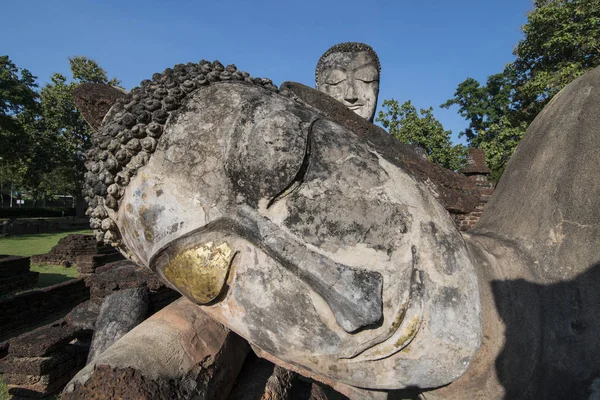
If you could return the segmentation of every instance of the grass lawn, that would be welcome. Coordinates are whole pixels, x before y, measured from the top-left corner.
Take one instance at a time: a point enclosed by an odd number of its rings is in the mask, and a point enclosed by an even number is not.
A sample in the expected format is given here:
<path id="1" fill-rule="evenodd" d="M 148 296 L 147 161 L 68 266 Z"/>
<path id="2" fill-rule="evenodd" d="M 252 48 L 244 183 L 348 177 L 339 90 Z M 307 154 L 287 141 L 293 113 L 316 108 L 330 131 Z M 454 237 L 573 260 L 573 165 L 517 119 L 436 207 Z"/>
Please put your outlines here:
<path id="1" fill-rule="evenodd" d="M 39 254 L 44 254 L 49 252 L 53 246 L 57 244 L 60 239 L 71 234 L 93 234 L 92 230 L 86 230 L 52 233 L 35 234 L 25 235 L 19 235 L 0 238 L 0 254 L 3 254 L 19 256 L 29 256 Z"/>
<path id="2" fill-rule="evenodd" d="M 9 398 L 8 387 L 4 381 L 3 380 L 1 374 L 0 376 L 0 400 L 5 400 Z"/>
<path id="3" fill-rule="evenodd" d="M 46 264 L 32 264 L 30 270 L 36 272 L 40 273 L 36 287 L 41 288 L 54 285 L 60 283 L 73 279 L 76 279 L 78 274 L 77 267 L 73 266 L 68 268 L 61 266 Z"/>
<path id="4" fill-rule="evenodd" d="M 13 236 L 0 238 L 0 254 L 4 254 L 22 256 L 28 256 L 48 253 L 53 246 L 57 244 L 60 239 L 70 234 L 92 234 L 92 230 L 75 231 Z M 60 266 L 45 264 L 32 264 L 30 270 L 35 271 L 40 273 L 36 287 L 40 288 L 49 286 L 77 278 L 77 268 L 73 267 L 67 268 Z"/>

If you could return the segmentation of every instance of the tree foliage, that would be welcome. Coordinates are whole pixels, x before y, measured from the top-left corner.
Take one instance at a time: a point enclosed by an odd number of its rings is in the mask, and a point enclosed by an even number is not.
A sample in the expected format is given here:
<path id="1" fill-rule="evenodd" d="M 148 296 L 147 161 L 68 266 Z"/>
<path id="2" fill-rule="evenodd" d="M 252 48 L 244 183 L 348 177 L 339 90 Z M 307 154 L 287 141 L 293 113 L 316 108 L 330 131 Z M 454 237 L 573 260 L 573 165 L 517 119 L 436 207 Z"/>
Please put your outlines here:
<path id="1" fill-rule="evenodd" d="M 525 114 L 524 119 L 530 123 L 552 97 L 569 83 L 589 70 L 600 65 L 600 0 L 534 0 L 535 9 L 529 13 L 527 22 L 522 28 L 524 37 L 515 48 L 514 54 L 517 58 L 510 67 L 515 72 L 516 100 L 518 108 Z"/>
<path id="2" fill-rule="evenodd" d="M 0 58 L 0 156 L 3 160 L 0 170 L 1 177 L 3 182 L 11 181 L 12 188 L 28 191 L 35 200 L 49 194 L 71 194 L 76 197 L 80 197 L 84 170 L 84 154 L 91 144 L 91 130 L 75 106 L 73 99 L 73 90 L 80 83 L 91 82 L 118 85 L 119 81 L 113 78 L 109 80 L 105 71 L 94 61 L 85 57 L 75 57 L 69 59 L 72 76 L 70 82 L 65 75 L 55 73 L 50 78 L 50 82 L 37 92 L 36 78 L 25 69 L 20 69 L 14 65 L 6 55 Z"/>
<path id="3" fill-rule="evenodd" d="M 522 28 L 524 36 L 514 50 L 515 61 L 507 65 L 503 72 L 489 76 L 485 86 L 472 78 L 468 78 L 458 85 L 453 98 L 441 105 L 447 108 L 457 104 L 459 114 L 469 121 L 469 127 L 460 134 L 466 136 L 469 146 L 484 148 L 488 165 L 496 179 L 501 175 L 506 164 L 529 125 L 552 97 L 574 79 L 600 64 L 600 0 L 534 0 L 534 9 L 528 15 L 528 21 Z"/>
<path id="4" fill-rule="evenodd" d="M 35 138 L 31 136 L 28 127 L 34 123 L 39 114 L 39 96 L 36 90 L 37 86 L 35 77 L 26 69 L 19 68 L 6 56 L 0 56 L 0 181 L 2 190 L 1 197 L 4 204 L 4 191 L 23 186 L 28 177 L 27 172 L 32 159 L 37 159 L 35 152 L 38 149 L 31 150 L 35 145 Z"/>
<path id="5" fill-rule="evenodd" d="M 20 150 L 26 150 L 27 148 L 25 141 L 20 140 L 24 129 L 23 124 L 34 118 L 39 111 L 36 79 L 27 69 L 20 69 L 6 56 L 0 56 L 0 156 L 5 160 L 13 160 L 17 158 Z"/>
<path id="6" fill-rule="evenodd" d="M 523 119 L 522 113 L 514 108 L 515 102 L 514 74 L 508 68 L 502 73 L 488 77 L 487 84 L 483 86 L 473 78 L 468 78 L 458 85 L 454 98 L 441 105 L 441 107 L 447 108 L 453 105 L 459 105 L 459 114 L 469 121 L 469 126 L 459 136 L 466 136 L 469 146 L 483 149 L 486 154 L 486 159 L 488 166 L 492 171 L 492 179 L 498 179 L 502 172 L 506 163 L 509 159 L 523 135 L 528 125 Z"/>
<path id="7" fill-rule="evenodd" d="M 120 85 L 120 81 L 115 78 L 109 80 L 106 72 L 96 61 L 83 57 L 74 57 L 69 59 L 70 67 L 74 82 L 77 84 L 89 82 L 94 83 L 99 83 L 108 84 L 112 86 L 116 86 Z"/>
<path id="8" fill-rule="evenodd" d="M 445 168 L 457 170 L 463 166 L 465 158 L 465 148 L 461 145 L 453 146 L 450 139 L 451 131 L 444 130 L 443 126 L 433 115 L 433 107 L 417 110 L 412 104 L 410 100 L 400 105 L 395 99 L 383 101 L 383 106 L 387 111 L 379 111 L 376 121 L 381 123 L 388 131 L 392 135 L 402 142 L 418 146 L 424 150 L 429 160 L 440 165 Z"/>
<path id="9" fill-rule="evenodd" d="M 60 152 L 59 161 L 55 166 L 61 173 L 53 172 L 53 182 L 57 183 L 60 188 L 75 196 L 79 196 L 83 184 L 84 164 L 84 153 L 90 147 L 92 130 L 84 120 L 73 100 L 73 91 L 77 85 L 88 82 L 118 85 L 120 82 L 114 78 L 109 81 L 106 71 L 93 60 L 83 57 L 68 58 L 73 79 L 69 81 L 64 75 L 57 73 L 51 76 L 49 83 L 41 89 L 41 101 L 43 128 L 54 137 Z M 56 179 L 62 176 L 65 179 Z"/>

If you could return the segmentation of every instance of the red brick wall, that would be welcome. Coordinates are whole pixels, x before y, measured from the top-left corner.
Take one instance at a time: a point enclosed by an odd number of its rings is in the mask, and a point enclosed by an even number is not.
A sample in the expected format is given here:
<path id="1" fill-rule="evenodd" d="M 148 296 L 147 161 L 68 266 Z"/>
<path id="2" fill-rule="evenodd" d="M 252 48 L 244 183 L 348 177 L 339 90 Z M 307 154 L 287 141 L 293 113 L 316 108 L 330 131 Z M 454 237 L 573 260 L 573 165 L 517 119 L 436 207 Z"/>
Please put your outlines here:
<path id="1" fill-rule="evenodd" d="M 452 215 L 455 222 L 460 231 L 466 231 L 475 227 L 481 216 L 486 206 L 494 191 L 494 184 L 488 180 L 486 175 L 472 175 L 468 177 L 474 181 L 480 193 L 480 201 L 475 210 L 467 214 L 454 214 Z"/>

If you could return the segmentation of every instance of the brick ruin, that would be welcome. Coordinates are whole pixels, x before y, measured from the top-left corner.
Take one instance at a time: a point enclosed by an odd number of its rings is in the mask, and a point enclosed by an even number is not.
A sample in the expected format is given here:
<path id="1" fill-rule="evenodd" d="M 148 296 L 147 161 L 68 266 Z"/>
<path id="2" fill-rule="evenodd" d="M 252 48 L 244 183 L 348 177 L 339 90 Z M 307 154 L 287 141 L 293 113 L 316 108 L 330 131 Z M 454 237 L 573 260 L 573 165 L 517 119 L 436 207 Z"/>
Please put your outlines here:
<path id="1" fill-rule="evenodd" d="M 76 279 L 39 289 L 28 291 L 0 300 L 0 342 L 9 338 L 31 330 L 43 324 L 52 322 L 63 316 L 77 305 L 90 297 L 90 290 L 86 285 L 83 279 Z"/>
<path id="2" fill-rule="evenodd" d="M 484 209 L 494 191 L 494 184 L 489 179 L 491 172 L 486 164 L 485 157 L 485 152 L 481 149 L 473 148 L 469 148 L 467 158 L 467 166 L 460 172 L 469 178 L 475 185 L 480 196 L 479 202 L 473 211 L 465 214 L 451 214 L 460 231 L 466 231 L 475 227 L 482 215 Z"/>
<path id="3" fill-rule="evenodd" d="M 20 399 L 44 397 L 60 391 L 69 380 L 85 365 L 96 319 L 102 303 L 107 296 L 117 291 L 130 288 L 144 287 L 149 291 L 148 315 L 153 314 L 180 296 L 157 279 L 152 272 L 123 259 L 122 255 L 112 247 L 98 244 L 94 236 L 74 234 L 63 238 L 46 254 L 31 257 L 0 256 L 0 294 L 6 295 L 0 302 L 0 374 L 9 388 L 10 395 Z M 31 262 L 57 264 L 78 269 L 79 278 L 48 287 L 10 295 L 13 291 L 28 289 L 36 284 L 39 273 L 29 271 Z"/>
<path id="4" fill-rule="evenodd" d="M 21 399 L 34 398 L 41 398 L 59 391 L 85 363 L 87 355 L 87 348 L 91 339 L 92 331 L 70 325 L 62 319 L 52 324 L 44 326 L 13 339 L 8 344 L 8 353 L 0 362 L 0 372 L 9 388 L 9 394 Z"/>
<path id="5" fill-rule="evenodd" d="M 10 292 L 27 289 L 33 287 L 37 282 L 39 273 L 30 271 L 30 257 L 25 257 L 4 255 L 0 255 L 0 296 L 5 295 Z"/>
<path id="6" fill-rule="evenodd" d="M 122 260 L 123 258 L 117 250 L 111 246 L 99 244 L 93 235 L 73 234 L 60 239 L 58 243 L 47 254 L 35 255 L 30 258 L 33 263 L 44 263 L 64 266 L 69 267 L 73 265 L 77 266 L 80 273 L 84 276 L 92 274 L 97 267 L 113 261 Z"/>
<path id="7" fill-rule="evenodd" d="M 149 294 L 148 315 L 153 314 L 179 297 L 179 293 L 168 288 L 154 276 L 152 272 L 127 261 L 119 261 L 96 267 L 94 272 L 86 277 L 39 290 L 22 294 L 0 302 L 0 314 L 4 308 L 15 311 L 3 316 L 8 321 L 0 321 L 1 330 L 0 335 L 7 336 L 5 323 L 16 324 L 26 319 L 30 322 L 39 317 L 35 312 L 49 310 L 43 304 L 60 308 L 58 303 L 69 310 L 67 314 L 48 324 L 0 343 L 0 373 L 9 388 L 9 394 L 19 399 L 42 398 L 60 391 L 69 380 L 85 365 L 91 340 L 101 304 L 108 295 L 123 289 L 142 287 L 147 288 Z M 29 304 L 40 305 L 28 311 Z"/>

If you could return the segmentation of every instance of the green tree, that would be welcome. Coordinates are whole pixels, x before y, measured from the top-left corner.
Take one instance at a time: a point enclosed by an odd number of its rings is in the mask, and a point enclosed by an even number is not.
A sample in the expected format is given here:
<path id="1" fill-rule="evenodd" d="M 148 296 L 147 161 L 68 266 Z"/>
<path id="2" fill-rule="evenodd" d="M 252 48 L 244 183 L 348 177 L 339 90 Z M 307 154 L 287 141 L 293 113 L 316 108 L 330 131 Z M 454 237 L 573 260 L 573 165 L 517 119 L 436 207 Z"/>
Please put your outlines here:
<path id="1" fill-rule="evenodd" d="M 515 60 L 511 67 L 515 72 L 516 98 L 516 107 L 524 113 L 523 118 L 529 124 L 554 95 L 572 81 L 594 67 L 600 65 L 600 0 L 534 0 L 534 10 L 529 13 L 527 22 L 522 28 L 524 36 L 514 50 Z"/>
<path id="2" fill-rule="evenodd" d="M 51 194 L 60 194 L 69 193 L 81 200 L 81 191 L 83 180 L 85 151 L 90 147 L 91 129 L 85 122 L 75 106 L 73 99 L 73 90 L 80 83 L 91 82 L 118 85 L 119 81 L 113 78 L 109 80 L 105 71 L 94 61 L 85 57 L 75 57 L 69 59 L 72 76 L 70 82 L 64 75 L 55 73 L 38 95 L 36 79 L 27 69 L 19 69 L 7 56 L 1 56 L 0 62 L 0 179 L 3 189 L 11 187 L 20 191 L 28 191 L 36 201 Z"/>
<path id="3" fill-rule="evenodd" d="M 486 154 L 486 159 L 488 166 L 492 171 L 492 178 L 497 180 L 503 172 L 506 163 L 509 159 L 523 135 L 527 127 L 527 123 L 523 121 L 523 114 L 514 108 L 515 82 L 513 73 L 508 67 L 503 73 L 490 76 L 485 86 L 480 85 L 474 78 L 468 78 L 459 84 L 453 98 L 444 103 L 440 107 L 447 108 L 457 104 L 459 114 L 469 121 L 469 126 L 458 136 L 466 136 L 469 146 L 483 149 Z"/>
<path id="4" fill-rule="evenodd" d="M 27 169 L 25 159 L 30 156 L 30 149 L 32 141 L 27 128 L 39 117 L 39 97 L 36 91 L 37 86 L 35 77 L 26 69 L 21 69 L 14 64 L 7 55 L 0 56 L 0 191 L 1 203 L 5 206 L 5 193 L 12 189 L 21 187 L 25 178 Z"/>
<path id="5" fill-rule="evenodd" d="M 38 95 L 36 91 L 37 85 L 35 81 L 36 77 L 31 74 L 27 69 L 20 69 L 12 62 L 8 56 L 0 56 L 0 156 L 5 160 L 15 161 L 19 156 L 22 150 L 26 150 L 27 144 L 23 137 L 24 124 L 34 119 L 39 111 Z"/>
<path id="6" fill-rule="evenodd" d="M 90 147 L 92 130 L 77 109 L 73 99 L 73 90 L 79 84 L 88 82 L 118 85 L 120 82 L 114 78 L 109 80 L 105 71 L 94 61 L 85 57 L 76 57 L 68 59 L 73 79 L 69 81 L 64 75 L 56 73 L 50 78 L 50 82 L 41 89 L 42 128 L 52 136 L 58 150 L 56 168 L 50 175 L 53 180 L 55 189 L 64 190 L 81 200 L 81 191 L 83 183 L 85 152 Z M 53 185 L 45 184 L 46 188 L 51 189 Z"/>
<path id="7" fill-rule="evenodd" d="M 441 105 L 446 108 L 457 105 L 459 113 L 469 121 L 469 127 L 459 135 L 466 136 L 469 146 L 483 148 L 486 152 L 486 159 L 495 179 L 499 178 L 518 143 L 529 125 L 552 97 L 574 79 L 600 64 L 600 0 L 534 0 L 534 9 L 529 13 L 527 22 L 522 28 L 524 36 L 514 50 L 515 61 L 507 65 L 503 72 L 490 76 L 485 86 L 470 77 L 458 85 L 453 98 Z"/>
<path id="8" fill-rule="evenodd" d="M 385 112 L 379 111 L 376 121 L 381 123 L 388 131 L 392 135 L 402 142 L 418 146 L 424 150 L 429 160 L 440 165 L 445 168 L 456 170 L 460 169 L 464 164 L 465 156 L 465 148 L 461 145 L 453 146 L 450 139 L 451 131 L 444 130 L 442 125 L 433 115 L 433 107 L 417 110 L 412 104 L 410 100 L 400 105 L 395 99 L 383 101 Z"/>

